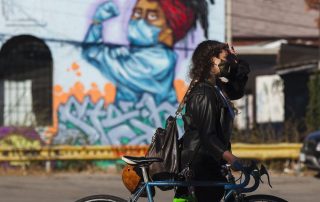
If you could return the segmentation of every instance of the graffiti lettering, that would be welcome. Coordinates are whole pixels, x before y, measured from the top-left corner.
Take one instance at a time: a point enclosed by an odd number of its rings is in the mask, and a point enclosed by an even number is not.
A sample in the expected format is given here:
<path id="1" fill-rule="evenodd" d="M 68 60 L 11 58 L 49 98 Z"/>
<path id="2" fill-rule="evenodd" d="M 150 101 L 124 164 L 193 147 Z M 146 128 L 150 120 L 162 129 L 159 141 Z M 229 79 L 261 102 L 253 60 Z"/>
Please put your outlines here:
<path id="1" fill-rule="evenodd" d="M 174 113 L 177 107 L 165 102 L 157 106 L 152 96 L 144 94 L 141 100 L 135 105 L 129 102 L 119 102 L 119 106 L 111 104 L 106 109 L 105 107 L 103 98 L 94 104 L 91 100 L 90 96 L 86 96 L 81 104 L 72 95 L 65 105 L 60 105 L 58 112 L 59 122 L 59 131 L 54 141 L 57 144 L 88 144 L 93 145 L 97 144 L 108 145 L 121 145 L 132 144 L 137 145 L 150 143 L 151 139 L 156 127 L 163 126 L 167 117 L 171 114 Z M 179 126 L 179 131 L 182 132 L 181 126 Z"/>

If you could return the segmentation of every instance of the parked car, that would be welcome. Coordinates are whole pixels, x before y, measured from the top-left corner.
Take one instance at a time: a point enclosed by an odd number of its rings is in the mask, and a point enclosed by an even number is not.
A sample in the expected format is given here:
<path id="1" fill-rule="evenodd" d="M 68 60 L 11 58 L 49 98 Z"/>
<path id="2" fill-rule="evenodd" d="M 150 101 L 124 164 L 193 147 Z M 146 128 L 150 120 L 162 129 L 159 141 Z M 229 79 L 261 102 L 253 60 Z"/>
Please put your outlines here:
<path id="1" fill-rule="evenodd" d="M 304 139 L 303 146 L 301 150 L 300 157 L 300 161 L 304 163 L 308 168 L 320 171 L 320 130 L 310 134 Z"/>

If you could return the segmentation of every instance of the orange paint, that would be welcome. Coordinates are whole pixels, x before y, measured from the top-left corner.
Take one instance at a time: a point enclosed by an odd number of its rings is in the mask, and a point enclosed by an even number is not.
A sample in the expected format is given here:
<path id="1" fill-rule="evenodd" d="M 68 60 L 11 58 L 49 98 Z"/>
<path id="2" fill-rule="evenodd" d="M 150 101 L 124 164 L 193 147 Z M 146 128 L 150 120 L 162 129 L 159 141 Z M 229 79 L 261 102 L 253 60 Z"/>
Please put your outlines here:
<path id="1" fill-rule="evenodd" d="M 45 132 L 45 137 L 47 137 L 47 139 L 51 140 L 49 139 L 53 139 L 52 138 L 56 133 L 57 135 L 58 129 L 58 122 L 56 119 L 56 125 L 54 121 L 54 125 L 52 127 L 48 127 L 46 131 Z"/>
<path id="2" fill-rule="evenodd" d="M 85 90 L 84 85 L 80 82 L 76 82 L 74 86 L 71 88 L 69 93 L 71 94 L 69 95 L 73 95 L 81 104 L 83 102 L 85 95 Z"/>
<path id="3" fill-rule="evenodd" d="M 178 102 L 181 102 L 188 88 L 188 85 L 182 80 L 177 79 L 177 80 L 174 81 L 174 89 L 175 87 Z"/>
<path id="4" fill-rule="evenodd" d="M 109 83 L 105 84 L 104 88 L 104 92 L 105 106 L 106 106 L 111 103 L 114 103 L 116 95 L 116 88 L 113 84 Z"/>
<path id="5" fill-rule="evenodd" d="M 91 87 L 94 88 L 98 88 L 98 86 L 94 81 L 92 84 L 91 82 Z"/>
<path id="6" fill-rule="evenodd" d="M 71 66 L 71 69 L 74 70 L 74 71 L 79 69 L 81 67 L 75 62 L 73 62 Z"/>
<path id="7" fill-rule="evenodd" d="M 96 103 L 103 97 L 96 83 L 92 83 L 91 85 L 91 89 L 87 92 L 88 96 L 89 94 L 93 103 Z"/>
<path id="8" fill-rule="evenodd" d="M 64 104 L 66 103 L 68 99 L 68 95 L 65 93 L 63 91 L 62 87 L 60 85 L 56 85 L 55 87 L 54 85 L 53 95 L 54 99 L 53 100 L 53 107 L 55 113 L 56 109 L 58 109 L 59 105 L 63 103 Z"/>
<path id="9" fill-rule="evenodd" d="M 68 72 L 72 71 L 77 77 L 81 77 L 82 75 L 81 71 L 80 70 L 80 65 L 78 63 L 74 62 L 73 62 L 69 68 L 67 69 L 67 73 Z"/>
<path id="10" fill-rule="evenodd" d="M 68 100 L 70 96 L 67 93 L 63 92 L 63 88 L 59 85 L 55 85 L 53 88 L 53 126 L 48 128 L 45 132 L 45 136 L 49 138 L 56 134 L 58 130 L 58 117 L 57 112 L 58 114 L 58 109 L 61 104 L 65 104 Z"/>
<path id="11" fill-rule="evenodd" d="M 58 94 L 62 93 L 63 90 L 61 86 L 60 85 L 56 85 L 55 87 L 54 85 L 53 91 L 54 89 L 54 94 Z"/>

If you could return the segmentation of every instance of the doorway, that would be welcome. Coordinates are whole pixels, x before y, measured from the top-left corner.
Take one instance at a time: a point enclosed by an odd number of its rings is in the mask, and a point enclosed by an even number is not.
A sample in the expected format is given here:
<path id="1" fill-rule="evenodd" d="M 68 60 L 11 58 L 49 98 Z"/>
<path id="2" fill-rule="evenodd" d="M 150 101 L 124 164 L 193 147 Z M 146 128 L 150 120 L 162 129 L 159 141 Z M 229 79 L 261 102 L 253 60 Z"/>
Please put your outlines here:
<path id="1" fill-rule="evenodd" d="M 52 56 L 50 50 L 43 40 L 30 35 L 19 35 L 21 36 L 16 36 L 6 41 L 0 50 L 0 125 L 7 126 L 41 126 L 52 125 L 52 97 L 53 67 Z"/>

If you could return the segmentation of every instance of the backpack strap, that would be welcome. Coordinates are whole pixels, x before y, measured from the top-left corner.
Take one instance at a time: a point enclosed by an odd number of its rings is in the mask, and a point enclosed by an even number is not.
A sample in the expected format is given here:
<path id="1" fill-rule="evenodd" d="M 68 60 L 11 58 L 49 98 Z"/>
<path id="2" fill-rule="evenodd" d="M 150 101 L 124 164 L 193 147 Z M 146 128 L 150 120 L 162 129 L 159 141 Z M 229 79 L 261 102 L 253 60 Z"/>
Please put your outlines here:
<path id="1" fill-rule="evenodd" d="M 227 97 L 226 99 L 226 97 L 223 93 L 221 89 L 216 85 L 215 84 L 215 89 L 216 89 L 219 95 L 222 99 L 222 100 L 227 108 L 230 114 L 230 115 L 232 118 L 233 120 L 235 117 L 235 113 L 230 104 L 230 100 L 229 102 Z"/>
<path id="2" fill-rule="evenodd" d="M 180 114 L 181 114 L 182 111 L 184 107 L 187 100 L 187 98 L 189 95 L 192 89 L 198 81 L 197 79 L 193 79 L 190 84 L 181 102 L 178 107 L 177 111 L 175 113 L 175 118 Z"/>

